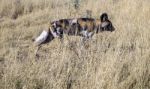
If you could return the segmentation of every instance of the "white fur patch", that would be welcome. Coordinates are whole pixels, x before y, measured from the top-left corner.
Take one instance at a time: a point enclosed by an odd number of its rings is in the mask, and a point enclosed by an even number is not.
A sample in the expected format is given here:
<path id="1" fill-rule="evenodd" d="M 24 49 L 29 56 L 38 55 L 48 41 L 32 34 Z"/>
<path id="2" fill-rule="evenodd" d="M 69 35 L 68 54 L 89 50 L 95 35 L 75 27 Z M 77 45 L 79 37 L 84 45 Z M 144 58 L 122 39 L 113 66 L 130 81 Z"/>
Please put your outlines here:
<path id="1" fill-rule="evenodd" d="M 39 45 L 46 40 L 49 34 L 48 33 L 48 32 L 44 30 L 40 35 L 41 36 L 39 36 L 35 39 L 35 43 Z"/>
<path id="2" fill-rule="evenodd" d="M 77 19 L 73 19 L 71 23 L 72 24 L 76 24 L 77 23 Z"/>
<path id="3" fill-rule="evenodd" d="M 90 37 L 91 38 L 93 36 L 94 32 L 82 31 L 81 33 L 84 37 L 89 38 Z"/>
<path id="4" fill-rule="evenodd" d="M 92 37 L 94 33 L 93 32 L 89 32 L 88 35 L 88 37 Z"/>
<path id="5" fill-rule="evenodd" d="M 86 31 L 82 31 L 81 34 L 86 37 L 87 37 L 87 33 L 89 32 Z"/>
<path id="6" fill-rule="evenodd" d="M 56 27 L 56 23 L 55 21 L 52 25 L 55 27 Z"/>

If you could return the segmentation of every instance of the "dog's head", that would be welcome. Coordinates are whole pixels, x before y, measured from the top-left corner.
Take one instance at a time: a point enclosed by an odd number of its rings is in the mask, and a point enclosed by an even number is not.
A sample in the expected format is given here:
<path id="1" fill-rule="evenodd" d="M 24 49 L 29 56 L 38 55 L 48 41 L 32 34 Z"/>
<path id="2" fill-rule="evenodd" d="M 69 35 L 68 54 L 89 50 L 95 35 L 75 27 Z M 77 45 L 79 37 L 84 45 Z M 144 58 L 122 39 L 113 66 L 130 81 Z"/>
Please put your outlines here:
<path id="1" fill-rule="evenodd" d="M 101 22 L 100 29 L 102 31 L 111 31 L 111 32 L 115 30 L 114 25 L 113 27 L 112 23 L 108 18 L 108 17 L 107 13 L 102 13 L 102 15 L 100 17 Z"/>

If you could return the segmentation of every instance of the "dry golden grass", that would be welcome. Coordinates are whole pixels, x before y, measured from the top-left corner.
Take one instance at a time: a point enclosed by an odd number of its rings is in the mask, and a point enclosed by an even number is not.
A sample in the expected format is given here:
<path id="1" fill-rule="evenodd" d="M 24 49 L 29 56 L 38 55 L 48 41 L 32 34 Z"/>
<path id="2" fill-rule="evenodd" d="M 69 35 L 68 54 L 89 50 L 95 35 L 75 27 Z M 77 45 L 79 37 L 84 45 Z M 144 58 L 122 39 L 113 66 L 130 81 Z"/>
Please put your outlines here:
<path id="1" fill-rule="evenodd" d="M 84 0 L 79 0 L 79 8 L 76 10 L 74 7 L 74 0 L 0 0 L 0 89 L 150 89 L 150 22 L 150 0 Z M 85 46 L 82 47 L 80 37 L 69 37 L 65 36 L 64 43 L 62 43 L 57 39 L 54 40 L 47 44 L 42 45 L 42 47 L 38 53 L 40 58 L 35 58 L 35 52 L 36 48 L 32 43 L 31 39 L 37 35 L 46 27 L 48 22 L 54 20 L 62 18 L 67 18 L 84 17 L 86 14 L 86 10 L 92 10 L 92 17 L 99 18 L 99 15 L 104 12 L 107 12 L 116 29 L 114 32 L 105 32 L 95 35 L 91 41 L 87 42 Z"/>

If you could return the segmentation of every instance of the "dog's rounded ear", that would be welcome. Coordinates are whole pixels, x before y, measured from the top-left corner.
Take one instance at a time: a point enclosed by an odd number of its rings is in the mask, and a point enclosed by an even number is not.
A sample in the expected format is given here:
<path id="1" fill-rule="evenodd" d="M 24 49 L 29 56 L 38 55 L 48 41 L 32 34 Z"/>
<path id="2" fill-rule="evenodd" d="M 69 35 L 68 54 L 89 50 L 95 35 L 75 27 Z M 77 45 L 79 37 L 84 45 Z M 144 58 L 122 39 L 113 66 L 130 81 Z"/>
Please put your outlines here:
<path id="1" fill-rule="evenodd" d="M 108 20 L 108 16 L 107 13 L 102 13 L 102 15 L 100 17 L 101 22 L 103 22 L 107 20 Z"/>

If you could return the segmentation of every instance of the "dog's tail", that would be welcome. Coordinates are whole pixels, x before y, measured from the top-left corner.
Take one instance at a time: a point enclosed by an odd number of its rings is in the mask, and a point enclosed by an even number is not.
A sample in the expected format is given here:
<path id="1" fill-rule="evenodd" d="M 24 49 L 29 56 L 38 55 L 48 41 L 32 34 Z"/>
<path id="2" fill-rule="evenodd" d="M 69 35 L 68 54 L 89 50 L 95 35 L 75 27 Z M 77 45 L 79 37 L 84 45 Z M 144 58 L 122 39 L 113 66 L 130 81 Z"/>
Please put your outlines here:
<path id="1" fill-rule="evenodd" d="M 48 37 L 49 33 L 47 30 L 43 30 L 43 32 L 36 38 L 31 40 L 34 41 L 35 44 L 38 45 L 39 45 L 46 41 L 47 37 Z"/>

